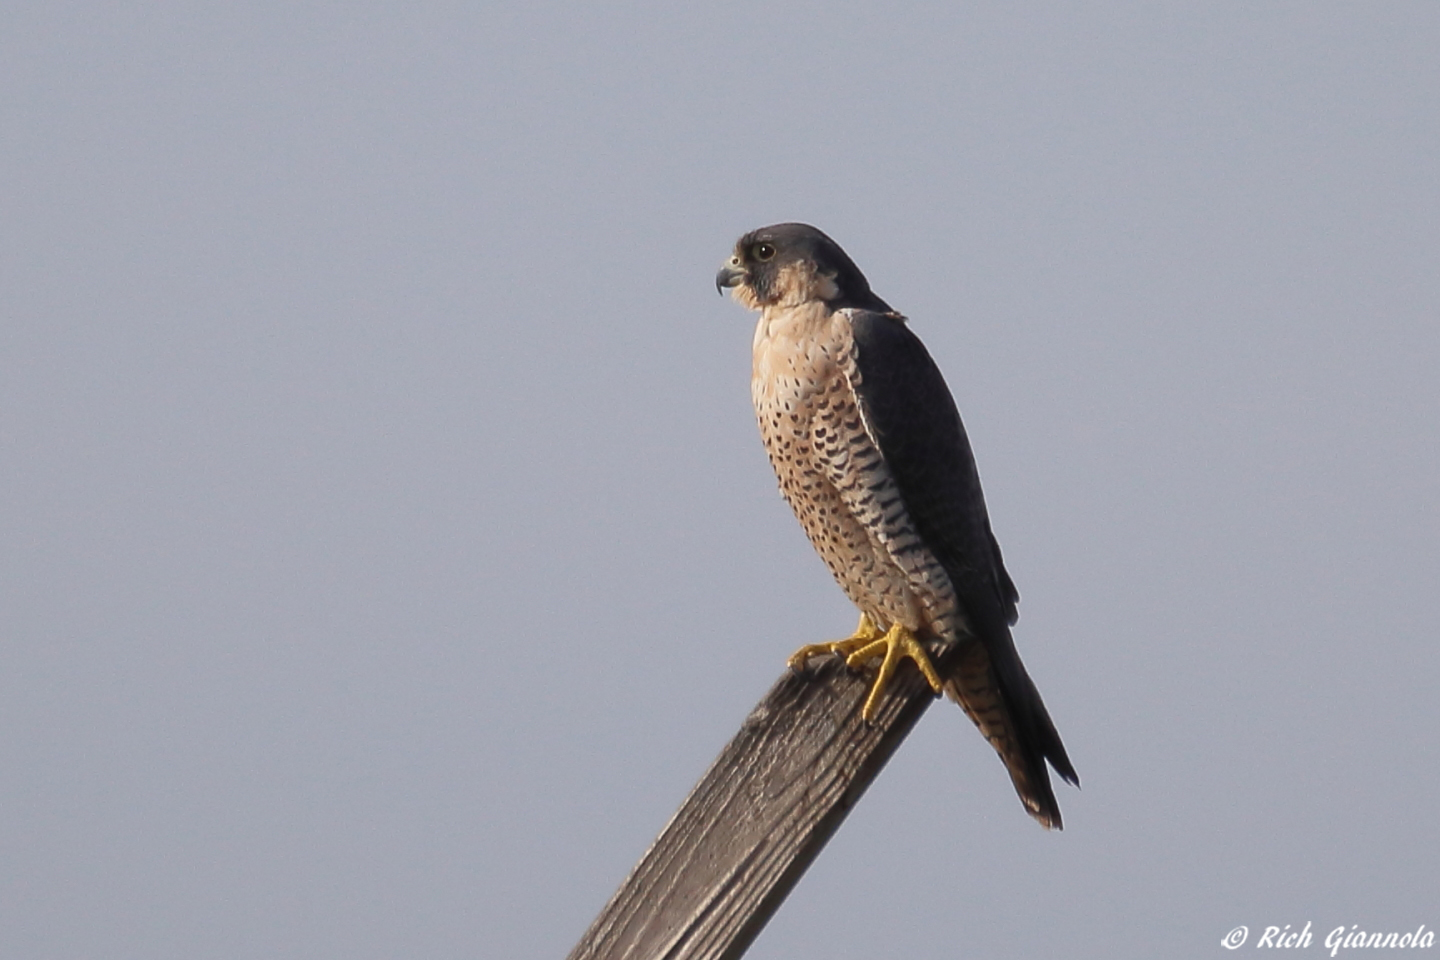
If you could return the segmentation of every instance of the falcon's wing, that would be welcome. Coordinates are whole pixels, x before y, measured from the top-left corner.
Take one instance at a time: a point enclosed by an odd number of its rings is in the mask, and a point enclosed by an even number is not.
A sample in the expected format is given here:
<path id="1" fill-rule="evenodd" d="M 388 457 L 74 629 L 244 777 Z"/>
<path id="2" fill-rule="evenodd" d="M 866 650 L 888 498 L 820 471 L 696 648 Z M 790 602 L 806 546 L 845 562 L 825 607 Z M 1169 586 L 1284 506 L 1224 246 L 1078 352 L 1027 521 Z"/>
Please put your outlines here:
<path id="1" fill-rule="evenodd" d="M 950 573 L 965 612 L 980 639 L 988 648 L 994 635 L 1016 620 L 1018 595 L 993 537 L 973 456 L 952 395 L 924 346 L 900 318 L 864 311 L 849 312 L 860 378 L 853 385 L 868 428 L 897 482 L 911 518 L 925 542 Z"/>
<path id="2" fill-rule="evenodd" d="M 1058 826 L 1059 814 L 1044 766 L 1046 758 L 1068 782 L 1079 782 L 1039 695 L 1017 654 L 1008 627 L 1016 620 L 1018 593 L 1006 570 L 989 521 L 971 449 L 951 393 L 925 347 L 898 316 L 849 309 L 858 375 L 852 385 L 869 431 L 889 467 L 919 535 L 950 576 L 966 620 L 988 656 L 988 663 L 971 663 L 972 673 L 993 674 L 993 683 L 978 675 L 968 679 L 977 685 L 967 703 L 966 677 L 959 682 L 958 697 L 1005 759 L 1028 807 L 1044 822 L 1050 814 Z M 1011 756 L 977 713 L 986 709 L 983 686 L 998 687 L 1000 709 L 1021 756 Z M 1022 780 L 1029 781 L 1033 792 L 1028 796 Z"/>

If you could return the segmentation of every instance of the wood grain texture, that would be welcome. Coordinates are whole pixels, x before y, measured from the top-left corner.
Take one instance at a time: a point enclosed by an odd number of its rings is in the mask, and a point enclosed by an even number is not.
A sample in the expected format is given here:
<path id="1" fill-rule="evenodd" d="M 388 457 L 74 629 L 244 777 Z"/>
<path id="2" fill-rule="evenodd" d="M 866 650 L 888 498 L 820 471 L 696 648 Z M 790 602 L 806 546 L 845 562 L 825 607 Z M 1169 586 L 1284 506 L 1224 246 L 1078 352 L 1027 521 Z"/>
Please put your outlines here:
<path id="1" fill-rule="evenodd" d="M 802 675 L 788 670 L 758 704 L 569 956 L 574 960 L 716 960 L 741 956 L 935 697 L 912 663 L 904 663 L 887 691 L 875 721 L 867 726 L 859 714 L 874 674 L 849 672 L 837 657 L 814 661 Z"/>

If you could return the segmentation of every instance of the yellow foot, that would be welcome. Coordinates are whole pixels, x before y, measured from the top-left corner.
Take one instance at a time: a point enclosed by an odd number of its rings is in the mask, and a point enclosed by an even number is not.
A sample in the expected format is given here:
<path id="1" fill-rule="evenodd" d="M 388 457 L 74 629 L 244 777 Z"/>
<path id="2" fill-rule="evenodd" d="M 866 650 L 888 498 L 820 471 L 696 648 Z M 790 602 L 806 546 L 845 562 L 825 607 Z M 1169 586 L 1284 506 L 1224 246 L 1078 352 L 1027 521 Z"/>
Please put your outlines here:
<path id="1" fill-rule="evenodd" d="M 792 669 L 801 670 L 811 657 L 837 654 L 845 657 L 847 666 L 857 668 L 874 658 L 883 655 L 882 663 L 862 710 L 862 718 L 868 722 L 874 718 L 882 694 L 901 659 L 907 657 L 915 662 L 936 694 L 941 693 L 942 683 L 923 644 L 903 625 L 895 624 L 883 635 L 867 616 L 862 615 L 855 634 L 845 640 L 804 646 L 790 657 L 788 663 Z"/>
<path id="2" fill-rule="evenodd" d="M 835 655 L 848 656 L 854 652 L 869 646 L 884 636 L 866 615 L 862 614 L 855 633 L 845 640 L 807 645 L 795 652 L 788 660 L 788 665 L 795 670 L 802 670 L 812 657 Z"/>

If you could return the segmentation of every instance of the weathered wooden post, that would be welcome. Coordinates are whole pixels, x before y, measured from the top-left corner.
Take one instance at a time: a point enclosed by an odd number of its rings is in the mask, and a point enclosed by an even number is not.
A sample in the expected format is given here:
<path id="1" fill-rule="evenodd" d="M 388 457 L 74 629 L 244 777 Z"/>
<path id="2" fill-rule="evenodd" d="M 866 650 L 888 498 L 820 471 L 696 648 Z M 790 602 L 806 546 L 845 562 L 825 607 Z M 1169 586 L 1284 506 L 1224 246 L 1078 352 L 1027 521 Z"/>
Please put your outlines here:
<path id="1" fill-rule="evenodd" d="M 741 956 L 935 697 L 913 664 L 905 664 L 888 687 L 875 722 L 866 725 L 860 709 L 873 681 L 872 672 L 851 673 L 839 658 L 814 661 L 804 674 L 787 671 L 762 699 L 570 954 L 570 960 L 719 960 Z"/>

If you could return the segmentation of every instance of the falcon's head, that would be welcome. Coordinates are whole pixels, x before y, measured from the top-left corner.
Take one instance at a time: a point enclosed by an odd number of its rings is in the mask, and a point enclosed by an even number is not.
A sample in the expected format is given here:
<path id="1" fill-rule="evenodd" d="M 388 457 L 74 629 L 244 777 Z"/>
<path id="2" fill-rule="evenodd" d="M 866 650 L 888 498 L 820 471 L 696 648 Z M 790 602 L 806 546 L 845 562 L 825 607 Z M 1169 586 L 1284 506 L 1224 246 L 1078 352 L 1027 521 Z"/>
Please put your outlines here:
<path id="1" fill-rule="evenodd" d="M 890 307 L 872 293 L 864 275 L 839 245 L 816 227 L 799 223 L 785 223 L 760 228 L 744 235 L 736 243 L 734 251 L 716 276 L 717 292 L 732 286 L 734 298 L 747 307 L 758 310 L 770 306 L 795 306 L 814 301 L 824 302 L 833 309 L 855 307 L 890 313 Z"/>

